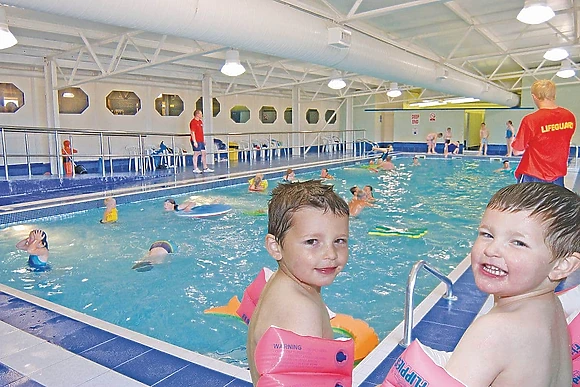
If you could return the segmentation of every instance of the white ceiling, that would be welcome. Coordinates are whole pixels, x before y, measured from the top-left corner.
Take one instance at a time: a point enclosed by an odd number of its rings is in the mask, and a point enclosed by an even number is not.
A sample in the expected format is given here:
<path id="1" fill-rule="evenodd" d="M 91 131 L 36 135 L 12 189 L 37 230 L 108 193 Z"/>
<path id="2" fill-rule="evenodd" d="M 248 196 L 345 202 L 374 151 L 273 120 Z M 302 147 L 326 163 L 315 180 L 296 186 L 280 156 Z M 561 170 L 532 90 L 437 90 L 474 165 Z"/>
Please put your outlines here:
<path id="1" fill-rule="evenodd" d="M 213 91 L 215 96 L 245 93 L 290 97 L 293 86 L 300 84 L 303 100 L 338 99 L 355 95 L 355 106 L 396 103 L 421 97 L 445 96 L 436 90 L 424 90 L 411 84 L 401 86 L 406 90 L 401 97 L 391 100 L 385 94 L 391 80 L 350 73 L 344 73 L 348 88 L 338 91 L 331 90 L 326 85 L 333 69 L 315 64 L 244 51 L 239 52 L 247 71 L 242 76 L 231 78 L 219 73 L 227 47 L 183 38 L 129 29 L 6 6 L 8 25 L 19 41 L 18 45 L 0 52 L 0 74 L 29 74 L 42 76 L 45 58 L 55 59 L 58 66 L 59 87 L 78 86 L 95 80 L 199 88 L 203 74 L 210 74 L 214 80 Z M 389 0 L 271 0 L 360 32 L 419 56 L 471 75 L 483 81 L 493 83 L 508 91 L 518 92 L 534 78 L 552 78 L 558 83 L 578 83 L 577 76 L 566 81 L 554 76 L 561 64 L 543 60 L 543 53 L 558 40 L 568 48 L 573 63 L 580 61 L 580 25 L 578 17 L 579 2 L 575 0 L 547 0 L 557 14 L 551 21 L 538 25 L 526 25 L 516 20 L 516 16 L 524 4 L 524 0 L 417 0 L 411 1 Z"/>

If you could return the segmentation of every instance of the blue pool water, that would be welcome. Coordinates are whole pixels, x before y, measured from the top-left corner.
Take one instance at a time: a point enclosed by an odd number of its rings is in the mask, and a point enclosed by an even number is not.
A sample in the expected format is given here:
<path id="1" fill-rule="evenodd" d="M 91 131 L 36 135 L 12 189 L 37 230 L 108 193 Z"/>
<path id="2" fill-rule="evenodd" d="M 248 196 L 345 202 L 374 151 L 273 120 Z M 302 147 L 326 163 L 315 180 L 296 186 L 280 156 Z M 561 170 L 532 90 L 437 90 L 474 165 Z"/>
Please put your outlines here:
<path id="1" fill-rule="evenodd" d="M 235 364 L 244 365 L 246 326 L 238 320 L 202 313 L 206 308 L 225 304 L 234 294 L 241 298 L 244 289 L 263 266 L 276 269 L 275 262 L 262 247 L 267 225 L 267 217 L 247 215 L 253 211 L 267 208 L 268 194 L 247 193 L 247 185 L 204 191 L 176 198 L 178 202 L 190 196 L 207 203 L 217 201 L 230 204 L 234 210 L 223 217 L 208 219 L 185 218 L 163 211 L 162 200 L 145 201 L 119 206 L 119 223 L 106 225 L 98 224 L 103 210 L 78 213 L 47 219 L 34 223 L 3 228 L 0 233 L 0 282 L 48 300 L 139 332 Z M 351 220 L 350 259 L 346 269 L 329 288 L 323 291 L 323 297 L 332 310 L 366 320 L 383 339 L 402 319 L 405 286 L 410 266 L 423 258 L 445 273 L 449 273 L 469 252 L 480 216 L 491 195 L 500 188 L 515 181 L 509 174 L 492 172 L 501 163 L 484 160 L 423 159 L 420 167 L 410 167 L 410 159 L 399 158 L 394 161 L 399 167 L 396 172 L 377 174 L 356 166 L 329 171 L 337 178 L 332 182 L 341 196 L 350 200 L 350 186 L 370 184 L 375 188 L 376 207 L 364 209 L 359 217 Z M 13 246 L 35 227 L 47 231 L 51 252 L 52 271 L 40 273 L 26 271 L 26 254 Z M 166 263 L 142 274 L 129 268 L 147 252 L 153 241 L 171 240 L 177 250 Z M 428 228 L 428 233 L 420 239 L 368 236 L 367 231 L 377 225 Z M 420 276 L 417 289 L 418 300 L 427 295 L 437 283 L 428 276 Z M 316 173 L 297 176 L 301 179 L 316 177 Z M 276 181 L 270 181 L 270 191 L 275 185 Z"/>

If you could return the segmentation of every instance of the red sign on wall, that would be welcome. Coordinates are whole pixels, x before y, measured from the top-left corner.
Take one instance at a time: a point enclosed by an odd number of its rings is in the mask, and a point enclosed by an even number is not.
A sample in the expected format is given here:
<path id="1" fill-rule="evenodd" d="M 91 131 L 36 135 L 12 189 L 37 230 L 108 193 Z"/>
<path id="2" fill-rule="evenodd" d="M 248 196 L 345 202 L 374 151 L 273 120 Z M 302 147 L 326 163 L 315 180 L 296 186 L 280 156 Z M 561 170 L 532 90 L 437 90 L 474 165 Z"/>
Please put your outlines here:
<path id="1" fill-rule="evenodd" d="M 420 114 L 416 113 L 412 113 L 414 114 L 411 114 L 411 124 L 414 125 L 419 125 L 420 119 Z"/>
<path id="2" fill-rule="evenodd" d="M 430 113 L 429 117 L 429 121 L 433 122 L 436 121 L 436 113 Z"/>

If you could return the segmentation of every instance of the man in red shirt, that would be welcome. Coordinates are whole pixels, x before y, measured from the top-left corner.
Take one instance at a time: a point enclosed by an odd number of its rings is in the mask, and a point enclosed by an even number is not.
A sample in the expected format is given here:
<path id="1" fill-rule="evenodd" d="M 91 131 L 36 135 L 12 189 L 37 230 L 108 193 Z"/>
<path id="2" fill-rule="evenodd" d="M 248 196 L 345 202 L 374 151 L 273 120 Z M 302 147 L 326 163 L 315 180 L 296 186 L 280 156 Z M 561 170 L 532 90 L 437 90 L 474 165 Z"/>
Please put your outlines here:
<path id="1" fill-rule="evenodd" d="M 514 155 L 523 155 L 520 163 L 515 172 L 518 182 L 550 182 L 564 187 L 564 177 L 567 173 L 567 168 L 571 138 L 574 134 L 576 126 L 576 120 L 574 114 L 567 109 L 557 106 L 555 102 L 556 90 L 555 84 L 549 80 L 538 80 L 531 86 L 531 94 L 534 101 L 539 110 L 524 117 L 512 146 Z"/>
<path id="2" fill-rule="evenodd" d="M 194 113 L 193 118 L 190 122 L 190 135 L 191 133 L 190 141 L 192 145 L 193 151 L 193 162 L 194 168 L 193 172 L 199 174 L 203 172 L 214 172 L 214 170 L 209 168 L 206 161 L 206 151 L 204 139 L 203 127 L 202 114 L 201 110 L 195 110 Z M 203 167 L 203 171 L 200 170 L 197 165 L 197 160 L 200 154 Z"/>

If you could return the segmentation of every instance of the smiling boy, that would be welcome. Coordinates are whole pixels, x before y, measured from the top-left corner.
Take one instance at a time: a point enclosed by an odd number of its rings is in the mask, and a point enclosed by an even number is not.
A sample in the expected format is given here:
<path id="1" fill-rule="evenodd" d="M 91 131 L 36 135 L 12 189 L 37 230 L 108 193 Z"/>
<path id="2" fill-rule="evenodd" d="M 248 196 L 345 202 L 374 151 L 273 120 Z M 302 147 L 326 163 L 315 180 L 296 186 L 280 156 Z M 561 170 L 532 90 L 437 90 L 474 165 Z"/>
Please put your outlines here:
<path id="1" fill-rule="evenodd" d="M 275 326 L 301 335 L 332 339 L 333 333 L 328 312 L 321 296 L 321 287 L 330 285 L 346 265 L 348 258 L 349 208 L 345 201 L 333 191 L 332 186 L 322 184 L 318 181 L 306 181 L 293 184 L 280 184 L 273 190 L 268 211 L 269 222 L 265 245 L 268 252 L 278 263 L 278 269 L 267 283 L 262 293 L 249 325 L 247 345 L 247 354 L 253 383 L 256 385 L 260 376 L 256 370 L 255 359 L 255 349 L 259 341 L 270 326 Z"/>
<path id="2" fill-rule="evenodd" d="M 494 195 L 488 205 L 480 225 L 477 238 L 471 252 L 471 263 L 476 285 L 482 291 L 494 296 L 494 305 L 490 312 L 476 319 L 463 336 L 445 368 L 453 376 L 464 384 L 471 387 L 505 386 L 548 387 L 567 387 L 571 385 L 572 375 L 569 337 L 564 310 L 554 291 L 559 282 L 580 267 L 580 198 L 574 193 L 557 185 L 545 183 L 523 183 L 503 188 Z"/>

